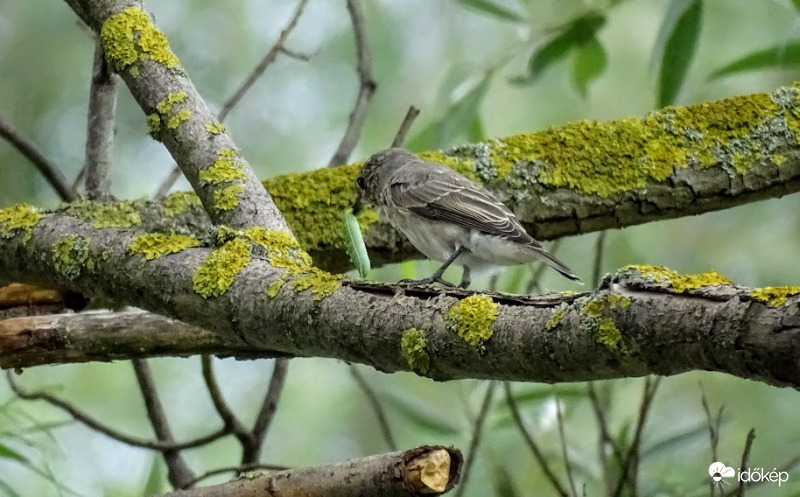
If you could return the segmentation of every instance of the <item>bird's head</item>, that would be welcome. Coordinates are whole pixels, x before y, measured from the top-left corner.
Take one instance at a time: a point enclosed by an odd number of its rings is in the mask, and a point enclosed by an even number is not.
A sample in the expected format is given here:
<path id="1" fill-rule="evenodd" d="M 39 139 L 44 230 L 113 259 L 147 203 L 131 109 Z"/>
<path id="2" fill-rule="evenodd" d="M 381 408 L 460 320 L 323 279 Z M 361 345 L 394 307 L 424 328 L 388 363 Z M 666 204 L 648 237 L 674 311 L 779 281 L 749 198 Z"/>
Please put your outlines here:
<path id="1" fill-rule="evenodd" d="M 411 160 L 416 159 L 414 155 L 402 148 L 391 148 L 372 155 L 364 164 L 356 180 L 356 200 L 353 207 L 354 214 L 358 214 L 365 206 L 377 204 L 380 192 L 387 188 L 393 172 Z"/>

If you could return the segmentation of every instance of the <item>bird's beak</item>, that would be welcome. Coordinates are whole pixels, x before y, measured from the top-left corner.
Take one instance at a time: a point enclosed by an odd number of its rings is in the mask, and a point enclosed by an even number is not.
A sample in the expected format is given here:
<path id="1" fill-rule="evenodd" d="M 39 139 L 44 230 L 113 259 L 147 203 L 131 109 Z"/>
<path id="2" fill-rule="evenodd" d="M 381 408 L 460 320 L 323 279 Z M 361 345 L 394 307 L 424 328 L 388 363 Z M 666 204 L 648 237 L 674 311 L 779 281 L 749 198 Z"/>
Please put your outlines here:
<path id="1" fill-rule="evenodd" d="M 355 201 L 352 208 L 353 214 L 354 215 L 358 215 L 364 208 L 360 193 L 357 192 Z"/>

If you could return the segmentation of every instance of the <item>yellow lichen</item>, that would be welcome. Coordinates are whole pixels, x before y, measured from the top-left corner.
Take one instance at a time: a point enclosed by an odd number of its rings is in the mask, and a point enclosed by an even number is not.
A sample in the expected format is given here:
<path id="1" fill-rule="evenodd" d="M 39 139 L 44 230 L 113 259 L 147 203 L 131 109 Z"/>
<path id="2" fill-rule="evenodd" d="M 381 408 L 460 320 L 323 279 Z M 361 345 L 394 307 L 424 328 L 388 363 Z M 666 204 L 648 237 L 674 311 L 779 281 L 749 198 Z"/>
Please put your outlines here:
<path id="1" fill-rule="evenodd" d="M 169 195 L 163 200 L 164 214 L 168 217 L 174 217 L 194 208 L 201 206 L 201 202 L 198 196 L 193 192 L 176 192 Z"/>
<path id="2" fill-rule="evenodd" d="M 222 296 L 232 284 L 236 275 L 247 266 L 251 259 L 250 244 L 245 238 L 237 238 L 227 243 L 212 252 L 194 274 L 193 280 L 194 291 L 205 298 Z"/>
<path id="3" fill-rule="evenodd" d="M 622 268 L 621 272 L 633 270 L 638 271 L 643 278 L 651 278 L 658 282 L 668 282 L 675 293 L 683 293 L 688 290 L 696 289 L 708 286 L 712 286 L 731 285 L 732 283 L 728 278 L 712 270 L 705 273 L 697 274 L 681 274 L 675 271 L 662 266 L 642 265 L 632 265 Z"/>
<path id="4" fill-rule="evenodd" d="M 604 316 L 598 323 L 595 337 L 597 342 L 615 351 L 624 352 L 625 348 L 622 338 L 621 332 L 617 327 L 612 319 Z"/>
<path id="5" fill-rule="evenodd" d="M 68 214 L 91 222 L 95 228 L 128 228 L 142 223 L 141 217 L 137 208 L 143 205 L 144 201 L 123 201 L 110 203 L 94 202 L 87 199 L 81 199 L 67 204 L 64 208 L 64 212 Z"/>
<path id="6" fill-rule="evenodd" d="M 205 129 L 211 134 L 222 134 L 228 132 L 225 126 L 216 120 L 214 123 L 208 123 L 204 124 Z"/>
<path id="7" fill-rule="evenodd" d="M 290 289 L 297 291 L 310 290 L 316 301 L 333 294 L 340 286 L 344 275 L 328 273 L 312 266 L 310 257 L 288 233 L 281 231 L 270 230 L 260 227 L 250 227 L 243 232 L 246 237 L 266 252 L 265 256 L 272 266 L 286 270 L 278 287 L 274 282 L 267 291 L 270 296 L 276 295 L 287 278 L 291 280 Z"/>
<path id="8" fill-rule="evenodd" d="M 553 313 L 550 320 L 546 323 L 545 327 L 547 331 L 550 331 L 559 325 L 565 314 L 564 309 L 556 309 Z"/>
<path id="9" fill-rule="evenodd" d="M 498 306 L 489 296 L 475 295 L 466 298 L 451 307 L 446 314 L 446 324 L 448 329 L 458 333 L 469 345 L 476 347 L 490 339 L 492 335 L 491 325 L 495 322 L 498 315 Z"/>
<path id="10" fill-rule="evenodd" d="M 58 239 L 54 244 L 52 250 L 52 259 L 55 269 L 64 276 L 71 280 L 78 278 L 84 271 L 93 272 L 95 268 L 95 262 L 90 253 L 89 246 L 91 239 L 78 236 L 67 236 Z"/>
<path id="11" fill-rule="evenodd" d="M 166 36 L 154 26 L 145 12 L 137 7 L 129 7 L 119 13 L 108 17 L 104 22 L 100 31 L 100 38 L 108 63 L 115 71 L 119 72 L 141 60 L 149 59 L 169 67 L 175 67 L 180 63 L 170 49 Z"/>
<path id="12" fill-rule="evenodd" d="M 138 253 L 142 254 L 146 260 L 153 260 L 162 257 L 166 255 L 180 252 L 188 248 L 199 246 L 200 242 L 194 237 L 173 233 L 170 234 L 156 233 L 140 235 L 133 238 L 129 244 L 128 249 L 130 254 Z"/>
<path id="13" fill-rule="evenodd" d="M 29 241 L 32 235 L 32 231 L 41 219 L 43 215 L 35 210 L 30 204 L 23 203 L 0 210 L 0 237 L 5 238 L 10 238 L 21 233 L 23 243 Z"/>
<path id="14" fill-rule="evenodd" d="M 272 298 L 276 297 L 286 280 L 280 279 L 271 284 L 267 289 L 266 293 L 268 297 Z"/>
<path id="15" fill-rule="evenodd" d="M 156 105 L 156 109 L 160 114 L 164 115 L 170 113 L 175 105 L 185 102 L 188 95 L 185 91 L 179 91 L 170 93 Z"/>
<path id="16" fill-rule="evenodd" d="M 243 162 L 237 158 L 234 150 L 226 148 L 218 151 L 218 156 L 214 163 L 209 167 L 199 172 L 199 179 L 206 184 L 210 184 L 215 185 L 227 182 L 232 182 L 236 180 L 245 180 L 246 178 L 243 168 Z"/>
<path id="17" fill-rule="evenodd" d="M 167 127 L 170 129 L 176 129 L 181 123 L 189 120 L 191 116 L 191 112 L 186 109 L 182 109 L 170 116 L 167 122 Z"/>
<path id="18" fill-rule="evenodd" d="M 781 286 L 779 287 L 766 287 L 753 290 L 749 295 L 755 300 L 766 303 L 770 307 L 779 307 L 784 304 L 787 300 L 789 298 L 800 294 L 800 286 Z"/>
<path id="19" fill-rule="evenodd" d="M 631 302 L 630 298 L 616 294 L 609 293 L 590 300 L 584 305 L 582 313 L 594 317 L 600 317 L 607 309 L 622 308 L 627 308 Z"/>
<path id="20" fill-rule="evenodd" d="M 426 349 L 427 344 L 423 332 L 415 328 L 409 328 L 404 331 L 401 338 L 401 355 L 411 369 L 422 374 L 427 374 L 430 366 L 430 357 Z"/>
<path id="21" fill-rule="evenodd" d="M 240 184 L 236 184 L 225 188 L 221 188 L 214 191 L 213 196 L 214 208 L 218 211 L 226 211 L 231 210 L 237 207 L 239 202 L 239 196 L 244 192 L 244 186 Z"/>

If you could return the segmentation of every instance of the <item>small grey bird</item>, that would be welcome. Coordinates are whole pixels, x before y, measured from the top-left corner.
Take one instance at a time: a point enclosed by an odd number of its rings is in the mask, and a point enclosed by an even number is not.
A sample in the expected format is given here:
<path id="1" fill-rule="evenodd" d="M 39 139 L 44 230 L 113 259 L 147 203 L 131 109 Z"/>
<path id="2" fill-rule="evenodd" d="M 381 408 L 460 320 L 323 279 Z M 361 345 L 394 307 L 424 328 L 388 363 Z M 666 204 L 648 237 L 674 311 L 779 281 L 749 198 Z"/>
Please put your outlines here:
<path id="1" fill-rule="evenodd" d="M 580 280 L 567 266 L 546 251 L 541 244 L 527 233 L 512 212 L 489 191 L 442 164 L 424 161 L 402 148 L 391 148 L 371 156 L 365 163 L 356 181 L 357 198 L 353 210 L 356 214 L 367 204 L 371 205 L 397 229 L 404 234 L 417 249 L 430 259 L 444 263 L 431 277 L 414 282 L 424 284 L 436 282 L 448 286 L 454 286 L 441 278 L 448 265 L 455 263 L 463 266 L 463 274 L 459 287 L 469 287 L 471 270 L 500 265 L 511 265 L 541 260 L 570 280 Z"/>

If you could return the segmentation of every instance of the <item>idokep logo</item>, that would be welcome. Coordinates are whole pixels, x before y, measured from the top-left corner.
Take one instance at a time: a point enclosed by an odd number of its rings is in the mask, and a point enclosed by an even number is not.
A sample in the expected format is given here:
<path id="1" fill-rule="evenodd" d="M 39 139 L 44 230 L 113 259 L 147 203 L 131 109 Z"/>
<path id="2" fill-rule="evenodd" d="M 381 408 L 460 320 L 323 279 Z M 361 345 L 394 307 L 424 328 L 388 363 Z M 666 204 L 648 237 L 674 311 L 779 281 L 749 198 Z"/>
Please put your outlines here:
<path id="1" fill-rule="evenodd" d="M 715 462 L 710 465 L 708 470 L 713 482 L 721 486 L 731 484 L 726 479 L 733 478 L 733 481 L 758 483 L 759 482 L 767 482 L 778 483 L 779 486 L 788 480 L 789 476 L 787 471 L 767 470 L 763 468 L 750 468 L 743 471 L 740 468 L 739 472 L 721 462 Z"/>

